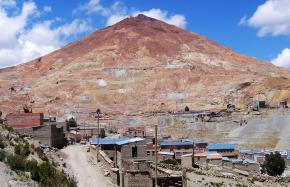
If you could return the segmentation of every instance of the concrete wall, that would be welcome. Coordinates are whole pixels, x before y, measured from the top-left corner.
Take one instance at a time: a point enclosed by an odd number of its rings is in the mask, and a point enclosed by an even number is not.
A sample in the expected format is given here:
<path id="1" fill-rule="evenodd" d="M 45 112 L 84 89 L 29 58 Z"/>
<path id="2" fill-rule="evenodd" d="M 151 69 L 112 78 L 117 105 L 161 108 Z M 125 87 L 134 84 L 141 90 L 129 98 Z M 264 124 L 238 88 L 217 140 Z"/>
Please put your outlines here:
<path id="1" fill-rule="evenodd" d="M 144 141 L 142 141 L 138 142 L 130 143 L 119 146 L 118 145 L 117 156 L 117 165 L 120 166 L 121 164 L 121 160 L 126 160 L 137 159 L 135 160 L 141 159 L 145 159 L 146 157 L 146 145 Z M 137 157 L 133 157 L 132 154 L 132 148 L 136 146 L 137 148 Z"/>
<path id="2" fill-rule="evenodd" d="M 182 168 L 192 168 L 192 156 L 182 156 L 181 158 L 181 162 Z"/>
<path id="3" fill-rule="evenodd" d="M 56 125 L 44 125 L 40 126 L 31 128 L 33 129 L 32 137 L 40 141 L 41 144 L 47 144 L 52 147 L 63 147 L 65 142 L 65 136 L 63 132 L 63 128 L 57 128 Z"/>

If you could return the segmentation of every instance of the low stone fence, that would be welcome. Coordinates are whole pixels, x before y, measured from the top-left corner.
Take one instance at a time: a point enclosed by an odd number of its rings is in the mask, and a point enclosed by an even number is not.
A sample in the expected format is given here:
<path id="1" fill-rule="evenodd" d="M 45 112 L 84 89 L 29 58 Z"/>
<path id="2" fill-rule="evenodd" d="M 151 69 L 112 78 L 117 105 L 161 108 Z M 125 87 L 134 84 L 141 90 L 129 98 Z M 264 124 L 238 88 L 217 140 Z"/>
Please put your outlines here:
<path id="1" fill-rule="evenodd" d="M 91 151 L 96 155 L 98 155 L 98 160 L 102 163 L 101 164 L 105 171 L 105 176 L 108 172 L 108 174 L 110 177 L 111 182 L 115 184 L 118 184 L 119 179 L 119 173 L 118 168 L 115 168 L 114 166 L 114 162 L 108 157 L 104 151 L 100 150 L 99 153 L 100 154 L 97 154 L 98 149 L 94 146 L 91 146 Z"/>

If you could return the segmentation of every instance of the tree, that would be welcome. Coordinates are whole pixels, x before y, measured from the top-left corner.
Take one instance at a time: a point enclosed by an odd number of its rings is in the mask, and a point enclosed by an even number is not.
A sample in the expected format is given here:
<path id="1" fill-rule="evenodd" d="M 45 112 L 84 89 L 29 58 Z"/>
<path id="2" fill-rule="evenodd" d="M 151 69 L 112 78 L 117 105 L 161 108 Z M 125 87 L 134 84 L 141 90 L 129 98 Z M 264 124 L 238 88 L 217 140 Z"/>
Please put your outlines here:
<path id="1" fill-rule="evenodd" d="M 275 176 L 280 175 L 284 172 L 285 168 L 285 162 L 283 158 L 281 157 L 280 153 L 276 152 L 275 154 L 272 153 L 268 155 L 267 154 L 264 163 L 261 165 L 262 169 L 262 173 L 266 173 L 271 176 Z"/>
<path id="2" fill-rule="evenodd" d="M 76 120 L 73 118 L 69 118 L 71 119 L 66 120 L 67 126 L 70 127 L 76 127 L 77 125 Z"/>
<path id="3" fill-rule="evenodd" d="M 185 111 L 189 111 L 189 107 L 187 105 L 185 108 Z"/>

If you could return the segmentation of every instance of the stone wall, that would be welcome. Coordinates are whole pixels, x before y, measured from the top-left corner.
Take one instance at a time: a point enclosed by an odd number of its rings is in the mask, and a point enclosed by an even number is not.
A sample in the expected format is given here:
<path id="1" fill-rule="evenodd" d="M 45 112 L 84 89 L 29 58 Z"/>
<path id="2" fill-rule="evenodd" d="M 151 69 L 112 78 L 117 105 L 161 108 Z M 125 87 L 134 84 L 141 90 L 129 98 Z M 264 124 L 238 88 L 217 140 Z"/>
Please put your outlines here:
<path id="1" fill-rule="evenodd" d="M 151 180 L 149 172 L 131 171 L 126 171 L 124 174 L 124 186 L 127 187 L 152 187 L 152 178 Z"/>
<path id="2" fill-rule="evenodd" d="M 110 179 L 112 183 L 116 184 L 120 183 L 118 182 L 119 180 L 119 172 L 118 168 L 114 168 L 114 163 L 106 154 L 106 153 L 100 150 L 99 153 L 100 154 L 97 154 L 97 152 L 96 148 L 92 147 L 92 152 L 96 155 L 98 155 L 98 157 L 98 158 L 104 167 L 106 171 L 108 171 L 110 174 Z"/>

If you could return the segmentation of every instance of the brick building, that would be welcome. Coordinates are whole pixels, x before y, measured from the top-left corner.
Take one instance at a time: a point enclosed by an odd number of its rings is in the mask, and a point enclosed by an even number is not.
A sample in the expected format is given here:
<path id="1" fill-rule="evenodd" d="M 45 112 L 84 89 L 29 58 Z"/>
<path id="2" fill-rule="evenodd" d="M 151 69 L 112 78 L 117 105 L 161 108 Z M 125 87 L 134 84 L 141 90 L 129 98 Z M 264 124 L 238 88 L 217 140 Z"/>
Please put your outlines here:
<path id="1" fill-rule="evenodd" d="M 7 114 L 6 119 L 6 124 L 8 127 L 17 128 L 30 127 L 39 126 L 43 124 L 43 121 L 44 117 L 43 113 L 9 113 L 11 114 Z"/>
<path id="2" fill-rule="evenodd" d="M 220 154 L 224 157 L 234 158 L 238 158 L 239 154 L 239 153 L 236 149 L 236 145 L 234 144 L 209 144 L 208 147 L 208 151 L 211 152 L 216 152 Z"/>

